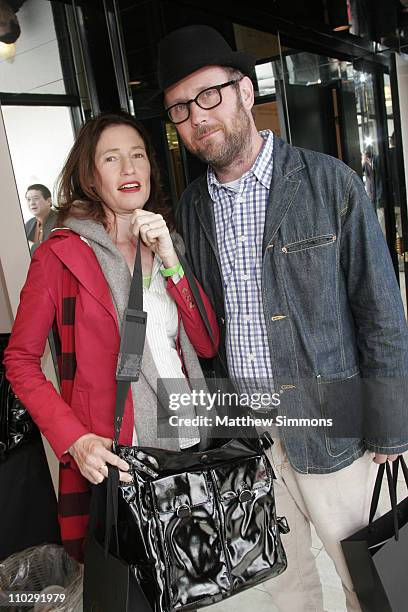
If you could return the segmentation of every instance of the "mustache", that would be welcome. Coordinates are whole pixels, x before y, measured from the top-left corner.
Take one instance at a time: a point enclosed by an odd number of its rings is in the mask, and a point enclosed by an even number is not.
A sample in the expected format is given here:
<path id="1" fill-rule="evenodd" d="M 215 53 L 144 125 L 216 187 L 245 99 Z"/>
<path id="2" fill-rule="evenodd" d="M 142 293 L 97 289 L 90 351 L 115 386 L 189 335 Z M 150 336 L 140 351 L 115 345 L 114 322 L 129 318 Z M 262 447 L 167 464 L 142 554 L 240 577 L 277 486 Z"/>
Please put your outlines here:
<path id="1" fill-rule="evenodd" d="M 220 123 L 211 125 L 200 125 L 195 128 L 193 134 L 194 138 L 198 139 L 203 137 L 213 132 L 218 129 L 220 129 L 224 130 L 224 126 Z"/>

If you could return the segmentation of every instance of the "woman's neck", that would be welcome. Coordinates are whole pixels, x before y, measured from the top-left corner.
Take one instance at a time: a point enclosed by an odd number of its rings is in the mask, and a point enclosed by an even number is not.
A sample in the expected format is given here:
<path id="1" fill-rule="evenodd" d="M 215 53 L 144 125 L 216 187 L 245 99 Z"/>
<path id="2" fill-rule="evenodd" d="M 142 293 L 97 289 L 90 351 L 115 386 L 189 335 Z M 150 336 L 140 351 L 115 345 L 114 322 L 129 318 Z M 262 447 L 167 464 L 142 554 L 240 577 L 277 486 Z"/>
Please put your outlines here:
<path id="1" fill-rule="evenodd" d="M 125 213 L 117 213 L 114 215 L 111 210 L 105 208 L 108 221 L 108 233 L 116 246 L 122 254 L 126 261 L 131 272 L 133 272 L 134 262 L 136 253 L 137 239 L 130 230 L 130 220 L 133 212 Z M 141 255 L 143 275 L 151 275 L 153 260 L 153 255 L 150 249 L 141 242 Z"/>
<path id="2" fill-rule="evenodd" d="M 115 215 L 108 209 L 107 213 L 108 225 L 108 233 L 116 245 L 132 244 L 136 245 L 136 240 L 131 231 L 130 223 L 132 212 L 126 213 L 116 213 Z"/>

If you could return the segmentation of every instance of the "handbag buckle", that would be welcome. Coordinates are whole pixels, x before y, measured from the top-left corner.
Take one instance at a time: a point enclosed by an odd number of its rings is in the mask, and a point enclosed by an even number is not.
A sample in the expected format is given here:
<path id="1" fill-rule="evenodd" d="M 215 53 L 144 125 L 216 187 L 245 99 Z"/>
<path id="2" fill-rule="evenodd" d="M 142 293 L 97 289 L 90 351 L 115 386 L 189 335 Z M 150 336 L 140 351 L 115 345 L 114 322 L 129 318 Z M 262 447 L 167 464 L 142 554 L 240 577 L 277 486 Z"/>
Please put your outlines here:
<path id="1" fill-rule="evenodd" d="M 276 521 L 277 521 L 279 532 L 283 534 L 286 534 L 290 532 L 290 528 L 287 520 L 285 516 L 281 517 L 277 517 Z"/>
<path id="2" fill-rule="evenodd" d="M 181 504 L 177 509 L 177 516 L 180 518 L 186 518 L 190 516 L 191 516 L 191 507 L 186 504 Z"/>
<path id="3" fill-rule="evenodd" d="M 146 333 L 147 315 L 145 311 L 135 309 L 127 308 L 124 313 L 122 325 L 120 351 L 118 357 L 116 375 L 116 380 L 133 382 L 139 379 L 143 354 Z"/>
<path id="4" fill-rule="evenodd" d="M 245 489 L 241 491 L 239 495 L 239 500 L 242 504 L 243 503 L 250 501 L 252 497 L 252 493 L 250 490 L 246 489 Z"/>
<path id="5" fill-rule="evenodd" d="M 263 451 L 265 451 L 269 449 L 273 446 L 274 442 L 269 432 L 265 430 L 259 438 L 259 443 Z"/>

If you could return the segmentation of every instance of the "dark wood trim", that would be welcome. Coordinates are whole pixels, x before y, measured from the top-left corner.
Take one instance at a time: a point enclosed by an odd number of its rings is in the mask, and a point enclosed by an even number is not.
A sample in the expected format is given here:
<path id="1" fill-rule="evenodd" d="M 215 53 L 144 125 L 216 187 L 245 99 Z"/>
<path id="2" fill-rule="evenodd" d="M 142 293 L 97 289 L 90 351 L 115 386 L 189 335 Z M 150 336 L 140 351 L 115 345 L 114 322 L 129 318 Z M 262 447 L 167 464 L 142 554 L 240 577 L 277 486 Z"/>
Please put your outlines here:
<path id="1" fill-rule="evenodd" d="M 48 94 L 10 93 L 0 92 L 0 102 L 2 105 L 25 106 L 59 106 L 72 107 L 80 105 L 80 100 L 78 96 L 72 95 Z"/>

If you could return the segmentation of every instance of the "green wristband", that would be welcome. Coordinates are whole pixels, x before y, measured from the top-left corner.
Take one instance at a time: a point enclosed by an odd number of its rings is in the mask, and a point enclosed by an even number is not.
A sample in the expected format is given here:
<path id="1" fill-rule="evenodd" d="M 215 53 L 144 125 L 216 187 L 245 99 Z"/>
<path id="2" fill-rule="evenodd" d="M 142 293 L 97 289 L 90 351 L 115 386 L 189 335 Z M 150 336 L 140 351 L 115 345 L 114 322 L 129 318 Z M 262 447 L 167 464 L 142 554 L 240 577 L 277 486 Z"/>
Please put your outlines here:
<path id="1" fill-rule="evenodd" d="M 179 274 L 180 277 L 184 276 L 184 271 L 180 262 L 179 261 L 176 265 L 170 268 L 166 268 L 160 269 L 160 273 L 161 273 L 163 277 L 170 277 L 174 275 L 175 274 Z"/>

